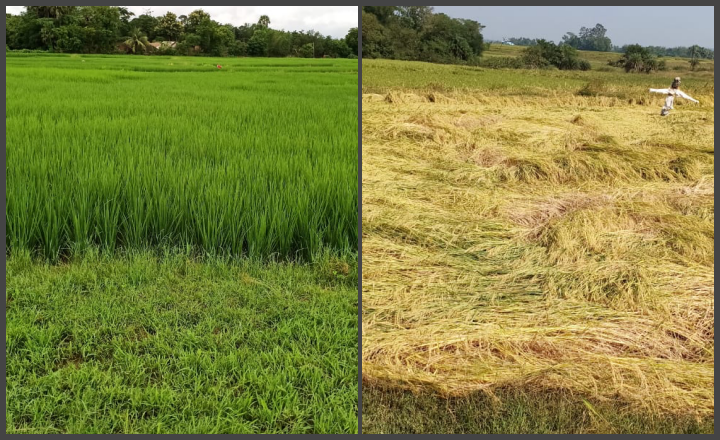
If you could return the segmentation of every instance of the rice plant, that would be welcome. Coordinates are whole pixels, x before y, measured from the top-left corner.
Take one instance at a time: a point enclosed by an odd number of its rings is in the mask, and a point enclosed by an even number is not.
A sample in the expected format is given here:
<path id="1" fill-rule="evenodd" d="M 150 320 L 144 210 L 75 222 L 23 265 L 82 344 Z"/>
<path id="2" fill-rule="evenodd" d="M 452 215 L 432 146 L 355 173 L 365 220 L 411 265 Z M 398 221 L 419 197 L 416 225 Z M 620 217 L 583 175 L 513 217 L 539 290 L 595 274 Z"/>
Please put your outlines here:
<path id="1" fill-rule="evenodd" d="M 147 58 L 28 54 L 6 58 L 7 251 L 28 250 L 53 262 L 95 246 L 111 254 L 119 248 L 152 248 L 162 246 L 192 246 L 207 254 L 306 260 L 326 248 L 336 253 L 353 252 L 357 249 L 357 63 L 351 60 L 200 59 L 163 57 Z"/>
<path id="2" fill-rule="evenodd" d="M 618 402 L 631 414 L 651 414 L 661 420 L 694 419 L 712 421 L 714 373 L 714 86 L 703 85 L 704 75 L 681 74 L 701 104 L 680 104 L 670 120 L 659 116 L 662 100 L 648 95 L 645 84 L 657 82 L 660 75 L 631 76 L 624 73 L 469 69 L 465 67 L 382 60 L 363 60 L 363 151 L 362 234 L 363 377 L 372 397 L 363 401 L 363 422 L 379 427 L 388 420 L 414 417 L 418 409 L 393 399 L 399 387 L 421 395 L 439 396 L 440 411 L 446 411 L 446 398 L 499 395 L 508 390 L 533 398 L 555 390 L 592 401 Z M 583 83 L 602 78 L 607 86 L 596 95 L 577 94 Z M 389 390 L 380 409 L 371 410 L 373 390 Z M 543 415 L 534 413 L 524 417 L 535 420 Z"/>

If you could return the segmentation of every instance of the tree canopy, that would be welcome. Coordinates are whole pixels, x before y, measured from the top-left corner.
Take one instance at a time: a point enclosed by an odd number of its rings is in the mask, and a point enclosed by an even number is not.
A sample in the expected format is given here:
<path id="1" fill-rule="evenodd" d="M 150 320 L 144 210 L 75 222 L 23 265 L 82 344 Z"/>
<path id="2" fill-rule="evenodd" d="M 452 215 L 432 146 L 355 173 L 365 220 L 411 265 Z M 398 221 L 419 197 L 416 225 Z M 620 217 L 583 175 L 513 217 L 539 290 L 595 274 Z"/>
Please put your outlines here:
<path id="1" fill-rule="evenodd" d="M 625 52 L 619 60 L 610 62 L 609 64 L 619 67 L 623 67 L 626 72 L 641 73 L 649 73 L 664 68 L 664 62 L 658 60 L 658 58 L 651 50 L 638 44 L 625 46 Z"/>
<path id="2" fill-rule="evenodd" d="M 362 56 L 369 58 L 384 58 L 404 60 L 413 60 L 453 64 L 474 64 L 481 55 L 484 47 L 482 32 L 483 26 L 474 20 L 455 19 L 441 13 L 434 13 L 432 7 L 424 6 L 362 6 Z"/>
<path id="3" fill-rule="evenodd" d="M 562 43 L 580 50 L 597 51 L 611 51 L 613 46 L 610 38 L 606 36 L 607 30 L 603 25 L 598 23 L 592 28 L 582 27 L 577 35 L 571 32 L 566 33 L 562 38 Z"/>
<path id="4" fill-rule="evenodd" d="M 281 57 L 292 56 L 337 57 L 353 57 L 357 55 L 357 28 L 350 29 L 345 37 L 336 39 L 313 30 L 291 31 L 271 29 L 271 18 L 266 15 L 261 16 L 257 23 L 246 23 L 240 26 L 219 23 L 211 18 L 210 14 L 200 9 L 179 17 L 171 11 L 157 17 L 149 9 L 137 16 L 123 7 L 105 6 L 27 6 L 20 15 L 6 14 L 6 48 L 12 50 L 42 50 L 71 53 L 114 53 L 120 51 L 139 54 L 155 53 L 191 55 L 232 56 L 262 56 Z M 150 42 L 172 41 L 176 43 L 163 45 L 158 51 Z M 307 52 L 308 44 L 313 50 Z"/>
<path id="5" fill-rule="evenodd" d="M 696 45 L 688 47 L 674 47 L 670 48 L 661 46 L 646 46 L 647 50 L 657 56 L 692 58 L 694 57 L 704 59 L 714 59 L 714 50 Z M 630 45 L 626 45 L 622 46 L 613 46 L 613 52 L 625 53 Z"/>
<path id="6" fill-rule="evenodd" d="M 522 60 L 527 67 L 534 68 L 544 68 L 553 66 L 561 70 L 590 70 L 591 67 L 589 61 L 580 59 L 575 48 L 567 44 L 556 45 L 555 43 L 541 39 L 537 39 L 535 44 L 526 48 L 523 52 Z"/>

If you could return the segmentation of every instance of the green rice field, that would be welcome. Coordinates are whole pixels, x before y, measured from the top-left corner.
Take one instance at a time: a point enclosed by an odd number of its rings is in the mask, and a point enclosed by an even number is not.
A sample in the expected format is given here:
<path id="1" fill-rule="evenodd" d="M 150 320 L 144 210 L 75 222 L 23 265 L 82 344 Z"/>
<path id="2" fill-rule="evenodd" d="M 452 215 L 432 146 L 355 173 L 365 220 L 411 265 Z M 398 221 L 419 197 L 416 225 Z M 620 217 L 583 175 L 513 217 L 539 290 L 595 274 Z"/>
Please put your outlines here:
<path id="1" fill-rule="evenodd" d="M 352 253 L 357 247 L 357 62 L 352 60 L 240 59 L 14 54 L 6 58 L 7 226 L 6 240 L 9 251 L 29 250 L 53 262 L 94 245 L 112 253 L 116 248 L 144 248 L 168 245 L 193 246 L 209 254 L 309 260 L 322 249 Z"/>
<path id="2" fill-rule="evenodd" d="M 357 60 L 265 59 L 6 54 L 6 201 L 6 433 L 358 433 L 358 131 Z"/>

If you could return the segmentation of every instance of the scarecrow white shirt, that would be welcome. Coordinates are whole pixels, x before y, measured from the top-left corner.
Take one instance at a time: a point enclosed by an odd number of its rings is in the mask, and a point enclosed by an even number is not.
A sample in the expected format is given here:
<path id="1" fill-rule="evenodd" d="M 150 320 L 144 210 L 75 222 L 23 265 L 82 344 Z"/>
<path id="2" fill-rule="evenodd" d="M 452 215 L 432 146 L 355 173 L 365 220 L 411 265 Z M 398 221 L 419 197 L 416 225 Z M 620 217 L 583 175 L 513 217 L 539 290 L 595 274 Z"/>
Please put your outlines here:
<path id="1" fill-rule="evenodd" d="M 659 93 L 669 95 L 668 97 L 672 97 L 677 96 L 684 98 L 696 103 L 699 103 L 699 101 L 691 97 L 678 89 L 667 88 L 665 89 L 657 89 L 649 88 L 650 92 L 655 93 Z"/>
<path id="2" fill-rule="evenodd" d="M 674 109 L 673 105 L 675 96 L 678 96 L 689 100 L 693 102 L 698 103 L 699 101 L 691 97 L 680 90 L 672 87 L 665 89 L 648 89 L 653 93 L 657 93 L 666 94 L 665 104 L 661 110 L 661 116 L 665 116 L 669 114 L 670 110 Z"/>

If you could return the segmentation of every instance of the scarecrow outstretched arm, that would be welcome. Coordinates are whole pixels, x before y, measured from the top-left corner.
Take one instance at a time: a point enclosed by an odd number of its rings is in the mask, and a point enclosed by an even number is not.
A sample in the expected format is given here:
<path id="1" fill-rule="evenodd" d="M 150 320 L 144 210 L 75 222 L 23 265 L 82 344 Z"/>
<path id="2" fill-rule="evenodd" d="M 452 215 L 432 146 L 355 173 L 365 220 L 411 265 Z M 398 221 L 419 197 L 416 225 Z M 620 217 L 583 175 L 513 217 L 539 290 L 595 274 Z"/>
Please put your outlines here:
<path id="1" fill-rule="evenodd" d="M 669 93 L 669 89 L 655 89 L 651 88 L 648 90 L 652 93 L 656 93 L 667 94 Z"/>
<path id="2" fill-rule="evenodd" d="M 681 91 L 678 91 L 677 94 L 683 98 L 684 98 L 696 103 L 699 103 L 699 101 L 693 98 Z"/>

